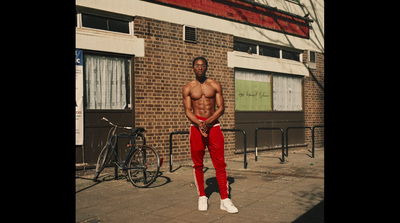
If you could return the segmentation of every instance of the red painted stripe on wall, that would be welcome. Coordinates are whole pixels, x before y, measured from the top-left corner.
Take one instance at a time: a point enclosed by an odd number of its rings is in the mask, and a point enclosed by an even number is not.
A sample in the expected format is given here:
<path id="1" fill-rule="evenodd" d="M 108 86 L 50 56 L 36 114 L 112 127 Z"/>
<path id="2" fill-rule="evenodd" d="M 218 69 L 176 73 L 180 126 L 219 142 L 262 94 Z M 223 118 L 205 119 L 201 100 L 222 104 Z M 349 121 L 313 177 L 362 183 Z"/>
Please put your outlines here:
<path id="1" fill-rule="evenodd" d="M 147 1 L 163 3 L 172 6 L 177 6 L 181 8 L 213 15 L 233 20 L 274 30 L 293 35 L 309 38 L 309 25 L 307 21 L 290 15 L 273 10 L 238 0 L 149 0 Z"/>

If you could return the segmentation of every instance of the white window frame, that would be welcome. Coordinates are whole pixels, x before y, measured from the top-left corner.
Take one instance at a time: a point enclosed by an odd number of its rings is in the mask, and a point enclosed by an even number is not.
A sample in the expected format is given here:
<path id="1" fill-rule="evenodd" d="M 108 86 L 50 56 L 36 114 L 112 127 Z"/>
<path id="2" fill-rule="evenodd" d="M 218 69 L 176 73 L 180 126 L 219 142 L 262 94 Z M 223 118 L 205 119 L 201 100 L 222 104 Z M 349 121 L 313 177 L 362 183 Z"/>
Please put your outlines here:
<path id="1" fill-rule="evenodd" d="M 252 44 L 256 45 L 256 55 L 265 57 L 269 57 L 269 56 L 260 55 L 259 51 L 260 47 L 259 47 L 260 45 L 267 46 L 274 48 L 279 49 L 279 58 L 276 59 L 290 60 L 282 57 L 282 51 L 284 50 L 294 52 L 299 54 L 299 61 L 297 62 L 303 62 L 303 56 L 301 50 L 285 47 L 273 45 L 267 43 L 263 43 L 255 41 L 248 40 L 239 38 L 234 40 L 235 41 Z M 298 61 L 296 60 L 291 60 L 292 61 Z M 272 58 L 277 58 L 275 57 L 270 57 Z M 235 52 L 239 52 L 241 51 L 237 51 Z"/>
<path id="2" fill-rule="evenodd" d="M 79 28 L 91 30 L 97 30 L 115 34 L 134 36 L 134 19 L 132 16 L 128 16 L 124 15 L 111 13 L 95 10 L 96 11 L 91 10 L 79 9 L 76 14 L 77 16 L 77 27 L 75 28 Z M 129 30 L 129 34 L 127 33 L 123 33 L 119 32 L 93 28 L 85 27 L 82 26 L 82 13 L 99 16 L 112 19 L 116 19 L 125 21 L 129 22 L 128 26 Z"/>
<path id="3" fill-rule="evenodd" d="M 81 12 L 77 12 L 76 17 L 77 15 L 77 28 L 82 28 L 82 17 Z"/>

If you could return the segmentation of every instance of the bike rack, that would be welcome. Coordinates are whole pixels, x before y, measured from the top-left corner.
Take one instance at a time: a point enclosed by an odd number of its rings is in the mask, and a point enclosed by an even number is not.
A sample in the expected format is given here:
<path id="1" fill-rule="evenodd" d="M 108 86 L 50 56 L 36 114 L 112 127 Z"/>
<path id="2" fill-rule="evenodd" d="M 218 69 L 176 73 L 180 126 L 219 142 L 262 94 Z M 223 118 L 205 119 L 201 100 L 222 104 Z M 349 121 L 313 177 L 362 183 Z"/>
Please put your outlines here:
<path id="1" fill-rule="evenodd" d="M 286 155 L 285 152 L 285 142 L 284 137 L 285 139 L 285 134 L 283 129 L 278 127 L 260 127 L 255 129 L 255 161 L 259 160 L 258 159 L 258 148 L 257 144 L 258 140 L 258 131 L 261 130 L 280 130 L 281 134 L 282 153 L 281 164 L 285 163 L 285 156 L 288 157 L 288 149 L 289 129 L 310 129 L 312 132 L 312 158 L 314 158 L 315 150 L 314 141 L 315 143 L 315 128 L 325 127 L 323 126 L 325 125 L 317 125 L 313 127 L 307 127 L 309 126 L 303 127 L 290 127 L 286 128 Z M 248 162 L 247 161 L 247 135 L 245 130 L 239 129 L 221 129 L 221 131 L 227 131 L 242 132 L 244 137 L 244 169 L 247 169 Z M 169 163 L 170 167 L 170 172 L 172 172 L 172 143 L 173 135 L 180 134 L 189 134 L 189 131 L 175 131 L 170 133 L 169 141 L 170 159 Z M 145 139 L 143 136 L 143 140 L 145 143 Z"/>
<path id="2" fill-rule="evenodd" d="M 323 127 L 324 129 L 324 125 L 317 125 L 313 127 L 312 130 L 312 158 L 314 158 L 314 150 L 315 152 L 314 147 L 315 138 L 314 140 L 315 133 L 313 132 L 315 132 L 315 128 L 321 127 L 321 128 Z"/>
<path id="3" fill-rule="evenodd" d="M 315 151 L 315 128 L 322 127 L 324 127 L 324 125 L 317 125 L 313 127 L 288 127 L 286 130 L 286 152 L 288 157 L 288 140 L 289 136 L 288 131 L 289 129 L 293 129 L 297 128 L 298 129 L 302 128 L 306 129 L 307 128 L 311 130 L 312 134 L 312 149 L 311 153 L 312 151 L 312 156 L 310 157 L 314 158 L 315 156 L 314 157 Z"/>
<path id="4" fill-rule="evenodd" d="M 303 126 L 299 127 L 288 127 L 286 130 L 286 155 L 288 158 L 288 145 L 289 133 L 288 135 L 289 131 L 287 130 L 292 129 L 307 129 L 307 128 L 311 130 L 312 132 L 312 158 L 314 158 L 314 134 L 313 127 Z"/>
<path id="5" fill-rule="evenodd" d="M 247 169 L 247 163 L 248 165 L 247 160 L 247 135 L 245 130 L 239 129 L 221 129 L 221 131 L 228 131 L 241 132 L 243 133 L 244 145 L 244 169 Z"/>
<path id="6" fill-rule="evenodd" d="M 279 130 L 281 131 L 282 145 L 282 156 L 281 163 L 282 165 L 285 161 L 285 160 L 284 156 L 288 157 L 288 149 L 289 129 L 310 129 L 312 132 L 312 158 L 314 158 L 315 150 L 315 144 L 314 146 L 315 140 L 315 128 L 322 127 L 324 127 L 324 125 L 317 125 L 313 127 L 290 127 L 286 128 L 286 153 L 285 155 L 284 148 L 285 147 L 284 140 L 284 132 L 282 128 L 276 127 L 264 127 L 256 128 L 255 131 L 255 161 L 259 160 L 258 159 L 258 149 L 257 145 L 258 139 L 258 130 Z"/>
<path id="7" fill-rule="evenodd" d="M 172 172 L 172 138 L 174 134 L 189 134 L 189 131 L 174 131 L 170 133 L 169 142 L 170 145 L 169 146 L 170 153 L 169 154 L 170 158 L 169 162 L 170 172 Z"/>
<path id="8" fill-rule="evenodd" d="M 172 172 L 172 143 L 173 135 L 182 134 L 189 134 L 189 131 L 174 131 L 170 133 L 169 142 L 169 157 L 170 155 L 169 166 L 170 172 Z M 239 129 L 221 129 L 221 131 L 227 131 L 242 132 L 244 137 L 244 169 L 247 169 L 247 144 L 246 139 L 247 139 L 245 130 Z"/>
<path id="9" fill-rule="evenodd" d="M 255 129 L 255 161 L 259 160 L 258 159 L 258 149 L 257 145 L 258 139 L 257 134 L 258 136 L 258 130 L 280 130 L 281 134 L 282 153 L 282 155 L 281 164 L 285 163 L 285 160 L 284 155 L 285 157 L 284 148 L 284 132 L 282 128 L 274 127 L 260 127 Z"/>

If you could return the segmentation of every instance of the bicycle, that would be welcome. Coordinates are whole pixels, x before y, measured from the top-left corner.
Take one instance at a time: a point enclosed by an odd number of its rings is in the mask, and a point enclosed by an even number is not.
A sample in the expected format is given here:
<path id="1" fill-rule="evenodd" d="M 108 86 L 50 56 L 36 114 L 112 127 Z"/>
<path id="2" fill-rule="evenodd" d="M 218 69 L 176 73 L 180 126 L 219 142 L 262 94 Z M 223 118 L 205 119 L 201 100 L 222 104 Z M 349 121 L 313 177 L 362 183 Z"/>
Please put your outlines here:
<path id="1" fill-rule="evenodd" d="M 146 145 L 145 138 L 142 133 L 145 132 L 145 128 L 138 127 L 134 128 L 130 127 L 119 126 L 112 123 L 107 118 L 103 117 L 101 120 L 108 122 L 112 126 L 108 133 L 106 145 L 103 148 L 99 155 L 96 166 L 96 172 L 93 181 L 97 181 L 97 179 L 104 167 L 110 162 L 112 155 L 114 155 L 116 159 L 115 165 L 117 165 L 119 169 L 126 171 L 131 182 L 135 186 L 140 188 L 147 187 L 153 183 L 159 174 L 159 170 L 162 164 L 162 158 L 161 161 L 157 152 L 150 146 Z M 118 150 L 118 138 L 130 138 L 128 147 L 130 147 L 129 151 L 123 164 L 118 156 L 117 148 Z M 117 128 L 121 128 L 129 130 L 133 130 L 129 133 L 115 134 Z M 138 137 L 141 137 L 143 141 L 143 145 L 138 145 L 137 141 Z"/>

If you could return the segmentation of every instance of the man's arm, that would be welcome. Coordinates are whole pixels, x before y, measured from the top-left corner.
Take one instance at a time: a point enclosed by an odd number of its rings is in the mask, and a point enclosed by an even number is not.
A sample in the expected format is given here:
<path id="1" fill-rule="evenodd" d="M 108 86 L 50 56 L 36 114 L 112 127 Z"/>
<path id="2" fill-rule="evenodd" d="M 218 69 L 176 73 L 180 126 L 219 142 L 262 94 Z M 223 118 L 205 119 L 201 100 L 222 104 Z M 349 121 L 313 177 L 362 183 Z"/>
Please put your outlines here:
<path id="1" fill-rule="evenodd" d="M 223 96 L 222 89 L 221 85 L 217 82 L 215 82 L 216 96 L 216 104 L 218 108 L 211 117 L 210 117 L 206 120 L 204 124 L 207 126 L 211 123 L 212 123 L 224 114 L 225 107 L 224 106 L 224 100 Z"/>
<path id="2" fill-rule="evenodd" d="M 190 89 L 188 85 L 184 86 L 182 91 L 184 108 L 185 109 L 185 113 L 188 119 L 199 126 L 200 132 L 204 137 L 206 137 L 208 136 L 207 131 L 207 127 L 204 128 L 203 124 L 204 122 L 197 119 L 197 118 L 193 113 L 191 110 L 191 99 L 189 93 L 190 93 Z"/>

